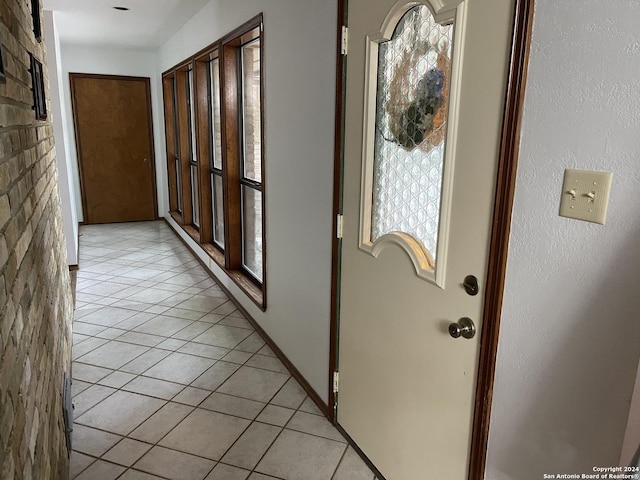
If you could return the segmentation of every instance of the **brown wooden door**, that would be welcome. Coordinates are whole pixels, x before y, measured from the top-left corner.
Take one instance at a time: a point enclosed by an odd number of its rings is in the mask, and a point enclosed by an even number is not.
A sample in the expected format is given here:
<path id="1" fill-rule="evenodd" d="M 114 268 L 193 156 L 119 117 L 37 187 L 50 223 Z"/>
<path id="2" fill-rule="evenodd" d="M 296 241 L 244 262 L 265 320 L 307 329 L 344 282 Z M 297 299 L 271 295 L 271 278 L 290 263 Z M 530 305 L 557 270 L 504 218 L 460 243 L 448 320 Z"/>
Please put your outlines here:
<path id="1" fill-rule="evenodd" d="M 156 194 L 150 95 L 150 82 L 149 78 L 80 74 L 70 73 L 74 120 L 85 224 L 152 220 L 156 218 Z"/>

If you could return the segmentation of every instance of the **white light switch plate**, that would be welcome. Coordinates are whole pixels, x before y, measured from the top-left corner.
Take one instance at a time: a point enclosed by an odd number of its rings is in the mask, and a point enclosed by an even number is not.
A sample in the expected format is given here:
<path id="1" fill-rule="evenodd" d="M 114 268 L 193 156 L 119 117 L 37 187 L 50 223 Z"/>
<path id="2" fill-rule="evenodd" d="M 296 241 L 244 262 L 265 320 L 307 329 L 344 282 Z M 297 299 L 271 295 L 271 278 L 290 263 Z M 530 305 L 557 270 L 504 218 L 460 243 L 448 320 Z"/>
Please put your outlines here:
<path id="1" fill-rule="evenodd" d="M 605 223 L 612 180 L 612 173 L 570 169 L 566 169 L 565 173 L 559 214 L 562 216 L 586 221 L 601 224 Z"/>

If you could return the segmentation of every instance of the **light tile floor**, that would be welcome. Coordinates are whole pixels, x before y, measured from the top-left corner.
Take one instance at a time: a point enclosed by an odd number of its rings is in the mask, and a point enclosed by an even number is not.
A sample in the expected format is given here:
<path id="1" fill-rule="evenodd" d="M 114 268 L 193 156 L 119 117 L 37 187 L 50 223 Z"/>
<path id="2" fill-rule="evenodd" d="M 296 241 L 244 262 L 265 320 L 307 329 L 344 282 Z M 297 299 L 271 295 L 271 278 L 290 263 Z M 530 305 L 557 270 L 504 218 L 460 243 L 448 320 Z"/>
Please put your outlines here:
<path id="1" fill-rule="evenodd" d="M 374 480 L 374 475 L 330 423 L 255 331 L 164 222 L 81 226 L 81 259 L 77 282 L 77 307 L 73 329 L 73 390 L 75 409 L 71 478 L 82 480 L 247 480 Z"/>

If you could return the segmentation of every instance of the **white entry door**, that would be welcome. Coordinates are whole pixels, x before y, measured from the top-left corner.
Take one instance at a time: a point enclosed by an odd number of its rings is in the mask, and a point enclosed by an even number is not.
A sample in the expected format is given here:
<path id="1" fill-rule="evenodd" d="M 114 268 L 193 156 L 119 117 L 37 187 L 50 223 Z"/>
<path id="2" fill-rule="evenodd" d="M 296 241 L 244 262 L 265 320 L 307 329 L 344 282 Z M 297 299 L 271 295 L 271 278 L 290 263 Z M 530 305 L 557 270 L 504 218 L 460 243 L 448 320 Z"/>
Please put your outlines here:
<path id="1" fill-rule="evenodd" d="M 339 384 L 337 420 L 388 480 L 463 480 L 467 477 L 484 292 L 506 85 L 514 14 L 514 0 L 434 0 L 430 3 L 389 0 L 348 0 L 349 47 L 347 57 L 345 155 L 343 177 L 343 229 L 338 352 Z M 448 328 L 457 323 L 462 334 L 465 316 L 474 322 L 478 333 L 472 338 L 453 338 Z M 476 276 L 480 293 L 471 296 L 463 286 L 466 276 Z"/>

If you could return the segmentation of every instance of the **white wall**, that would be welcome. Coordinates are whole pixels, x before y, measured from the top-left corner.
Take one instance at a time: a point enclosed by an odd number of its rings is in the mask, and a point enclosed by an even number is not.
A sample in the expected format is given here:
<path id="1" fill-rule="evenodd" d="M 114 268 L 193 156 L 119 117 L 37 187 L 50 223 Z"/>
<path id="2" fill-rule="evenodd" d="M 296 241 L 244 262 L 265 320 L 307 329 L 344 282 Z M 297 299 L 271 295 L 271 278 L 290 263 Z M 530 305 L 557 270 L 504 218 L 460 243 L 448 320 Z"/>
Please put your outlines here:
<path id="1" fill-rule="evenodd" d="M 235 1 L 231 0 L 211 0 L 204 8 L 161 48 L 159 54 L 160 70 L 164 71 L 216 40 L 259 13 L 264 12 L 265 123 L 267 275 L 267 310 L 263 314 L 212 261 L 211 268 L 300 371 L 320 396 L 327 402 L 328 392 L 332 213 L 335 75 L 337 3 L 308 0 Z"/>
<path id="2" fill-rule="evenodd" d="M 166 184 L 166 167 L 161 161 L 164 157 L 164 136 L 161 128 L 163 116 L 162 101 L 162 93 L 158 81 L 157 60 L 155 51 L 89 47 L 63 44 L 61 52 L 63 87 L 65 98 L 67 128 L 72 139 L 69 150 L 70 160 L 73 170 L 72 175 L 75 188 L 75 199 L 79 220 L 83 222 L 83 217 L 77 158 L 70 89 L 69 73 L 83 73 L 149 77 L 151 81 L 151 97 L 153 116 L 154 135 L 156 166 L 156 179 L 158 187 L 158 208 L 160 217 L 168 208 L 167 189 L 159 187 Z"/>
<path id="3" fill-rule="evenodd" d="M 515 201 L 498 356 L 486 479 L 540 480 L 544 473 L 592 473 L 592 467 L 618 465 L 640 351 L 640 202 L 637 195 L 640 182 L 640 78 L 640 2 L 632 0 L 613 2 L 606 0 L 537 0 Z M 607 225 L 601 226 L 557 216 L 564 168 L 605 170 L 614 174 Z"/>
<path id="4" fill-rule="evenodd" d="M 56 157 L 59 179 L 58 183 L 62 209 L 63 225 L 66 241 L 68 265 L 78 265 L 78 217 L 76 205 L 76 195 L 74 179 L 74 167 L 71 161 L 69 151 L 69 136 L 65 119 L 67 115 L 67 109 L 64 101 L 63 78 L 60 67 L 61 63 L 60 44 L 57 30 L 55 26 L 55 14 L 51 11 L 44 11 L 45 33 L 45 40 L 48 52 L 48 64 L 51 104 L 53 119 L 54 136 L 56 144 Z"/>

